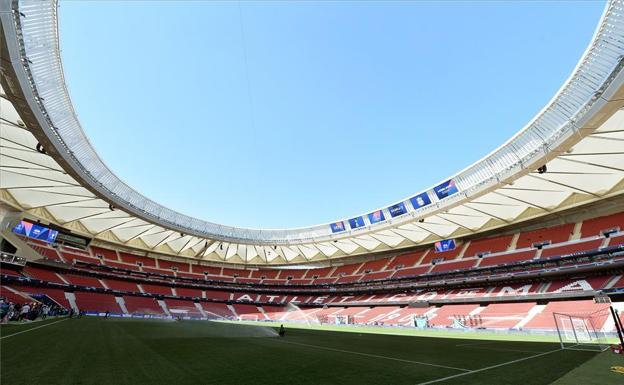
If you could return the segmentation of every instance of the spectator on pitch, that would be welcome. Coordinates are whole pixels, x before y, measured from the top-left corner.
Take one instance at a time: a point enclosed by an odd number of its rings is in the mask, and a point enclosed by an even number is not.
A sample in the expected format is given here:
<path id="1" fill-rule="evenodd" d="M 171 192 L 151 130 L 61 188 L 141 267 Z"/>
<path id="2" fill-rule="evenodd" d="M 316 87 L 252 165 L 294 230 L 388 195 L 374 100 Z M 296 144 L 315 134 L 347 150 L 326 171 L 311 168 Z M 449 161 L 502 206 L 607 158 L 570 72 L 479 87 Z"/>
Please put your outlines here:
<path id="1" fill-rule="evenodd" d="M 19 321 L 23 321 L 27 317 L 31 307 L 30 306 L 28 303 L 25 303 L 21 308 L 19 315 Z"/>
<path id="2" fill-rule="evenodd" d="M 0 305 L 0 323 L 4 323 L 8 322 L 8 318 L 9 314 L 12 309 L 12 303 L 6 300 L 2 300 L 2 302 Z"/>
<path id="3" fill-rule="evenodd" d="M 280 337 L 284 337 L 285 335 L 285 329 L 283 325 L 284 324 L 281 324 L 279 330 L 278 334 L 279 334 Z"/>
<path id="4" fill-rule="evenodd" d="M 50 309 L 50 307 L 49 306 L 44 304 L 42 307 L 42 319 L 46 319 L 49 313 Z"/>

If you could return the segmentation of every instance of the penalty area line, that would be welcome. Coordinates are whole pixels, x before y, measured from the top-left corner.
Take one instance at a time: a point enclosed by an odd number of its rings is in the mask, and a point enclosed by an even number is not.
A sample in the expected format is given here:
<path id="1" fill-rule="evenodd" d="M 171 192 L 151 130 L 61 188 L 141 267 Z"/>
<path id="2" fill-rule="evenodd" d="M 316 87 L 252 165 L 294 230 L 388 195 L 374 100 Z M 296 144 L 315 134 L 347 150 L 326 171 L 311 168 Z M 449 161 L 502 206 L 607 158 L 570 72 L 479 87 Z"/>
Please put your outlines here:
<path id="1" fill-rule="evenodd" d="M 420 383 L 416 385 L 425 385 L 432 384 L 444 381 L 449 380 L 468 375 L 485 371 L 512 364 L 528 360 L 550 354 L 556 352 L 562 351 L 564 349 L 557 349 L 555 350 L 549 351 L 542 353 L 518 359 L 487 367 L 466 372 L 433 380 Z"/>
<path id="2" fill-rule="evenodd" d="M 373 354 L 354 351 L 338 349 L 334 348 L 316 345 L 295 342 L 282 340 L 278 340 L 283 343 L 304 346 L 318 349 L 350 354 L 358 355 L 368 357 L 383 359 L 407 363 L 429 366 L 435 367 L 455 370 L 465 372 L 470 372 L 470 370 L 468 369 L 461 368 L 437 364 L 430 363 L 411 360 L 399 358 Z"/>
<path id="3" fill-rule="evenodd" d="M 0 339 L 3 339 L 11 337 L 34 330 L 56 324 L 67 320 L 69 318 L 65 318 L 60 320 L 46 324 L 38 326 L 14 333 L 10 334 L 9 335 L 0 337 Z"/>

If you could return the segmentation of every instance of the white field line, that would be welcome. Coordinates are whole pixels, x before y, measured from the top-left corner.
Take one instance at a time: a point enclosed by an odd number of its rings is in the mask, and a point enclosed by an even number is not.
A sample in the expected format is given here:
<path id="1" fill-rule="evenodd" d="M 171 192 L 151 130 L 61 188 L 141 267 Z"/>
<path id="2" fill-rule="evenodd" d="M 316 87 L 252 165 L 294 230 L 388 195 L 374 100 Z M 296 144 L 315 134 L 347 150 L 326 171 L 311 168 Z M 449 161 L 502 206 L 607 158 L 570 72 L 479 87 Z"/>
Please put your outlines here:
<path id="1" fill-rule="evenodd" d="M 373 354 L 366 353 L 339 349 L 328 347 L 308 344 L 282 340 L 281 338 L 280 342 L 285 343 L 309 347 L 319 349 L 337 352 L 357 355 L 376 358 L 415 364 L 450 369 L 465 372 L 470 372 L 470 370 L 468 369 L 442 365 L 424 362 L 410 360 Z"/>
<path id="2" fill-rule="evenodd" d="M 0 337 L 0 339 L 3 339 L 11 337 L 34 330 L 52 325 L 56 324 L 57 323 L 65 321 L 70 318 L 65 318 L 54 322 L 32 328 L 14 333 L 13 333 L 9 335 Z"/>
<path id="3" fill-rule="evenodd" d="M 484 368 L 473 370 L 467 372 L 441 378 L 429 381 L 423 382 L 416 385 L 426 385 L 440 382 L 461 377 L 472 374 L 489 370 L 508 365 L 547 355 L 552 353 L 561 351 L 563 349 L 558 349 L 550 351 L 530 356 L 518 359 L 495 365 L 489 366 Z"/>

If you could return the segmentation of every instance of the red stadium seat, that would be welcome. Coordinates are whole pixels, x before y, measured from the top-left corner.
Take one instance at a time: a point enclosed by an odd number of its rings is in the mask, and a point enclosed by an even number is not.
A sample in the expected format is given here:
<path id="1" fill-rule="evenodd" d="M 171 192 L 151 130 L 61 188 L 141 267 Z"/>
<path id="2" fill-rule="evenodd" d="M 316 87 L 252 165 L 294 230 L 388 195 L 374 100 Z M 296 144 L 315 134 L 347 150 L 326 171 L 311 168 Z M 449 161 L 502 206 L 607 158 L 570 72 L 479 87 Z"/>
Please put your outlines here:
<path id="1" fill-rule="evenodd" d="M 490 254 L 506 251 L 509 247 L 512 241 L 513 235 L 507 235 L 505 236 L 481 239 L 477 239 L 471 240 L 469 245 L 464 253 L 463 258 L 467 258 L 476 256 L 479 254 L 487 253 Z"/>
<path id="2" fill-rule="evenodd" d="M 602 231 L 614 229 L 619 229 L 620 231 L 624 231 L 624 212 L 614 214 L 610 215 L 592 219 L 584 220 L 581 226 L 581 232 L 583 237 L 588 237 L 600 235 Z"/>
<path id="3" fill-rule="evenodd" d="M 164 311 L 154 298 L 145 297 L 129 296 L 123 296 L 126 308 L 129 313 L 136 314 L 147 314 L 164 315 Z"/>
<path id="4" fill-rule="evenodd" d="M 115 299 L 114 295 L 107 294 L 76 291 L 74 294 L 76 299 L 76 303 L 80 311 L 95 312 L 101 312 L 122 313 L 122 311 Z"/>
<path id="5" fill-rule="evenodd" d="M 520 235 L 515 249 L 520 249 L 530 247 L 537 243 L 550 242 L 551 244 L 565 242 L 569 240 L 575 225 L 574 223 L 570 223 L 563 225 L 557 226 L 519 233 Z"/>

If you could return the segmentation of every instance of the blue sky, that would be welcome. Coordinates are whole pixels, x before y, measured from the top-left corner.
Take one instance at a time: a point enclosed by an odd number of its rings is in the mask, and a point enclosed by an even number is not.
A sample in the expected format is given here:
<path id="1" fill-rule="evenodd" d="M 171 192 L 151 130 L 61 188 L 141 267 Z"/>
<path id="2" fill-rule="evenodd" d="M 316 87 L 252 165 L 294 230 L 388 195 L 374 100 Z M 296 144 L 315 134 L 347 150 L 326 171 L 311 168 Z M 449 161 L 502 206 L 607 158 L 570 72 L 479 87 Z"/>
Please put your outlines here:
<path id="1" fill-rule="evenodd" d="M 313 225 L 368 212 L 412 195 L 451 175 L 495 149 L 529 121 L 555 93 L 576 64 L 590 40 L 603 9 L 604 2 L 304 2 L 271 2 L 61 1 L 60 32 L 66 78 L 79 117 L 96 150 L 115 173 L 143 194 L 178 211 L 208 220 L 238 226 L 277 228 Z"/>

